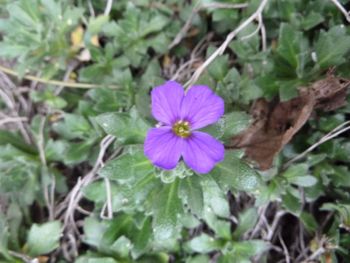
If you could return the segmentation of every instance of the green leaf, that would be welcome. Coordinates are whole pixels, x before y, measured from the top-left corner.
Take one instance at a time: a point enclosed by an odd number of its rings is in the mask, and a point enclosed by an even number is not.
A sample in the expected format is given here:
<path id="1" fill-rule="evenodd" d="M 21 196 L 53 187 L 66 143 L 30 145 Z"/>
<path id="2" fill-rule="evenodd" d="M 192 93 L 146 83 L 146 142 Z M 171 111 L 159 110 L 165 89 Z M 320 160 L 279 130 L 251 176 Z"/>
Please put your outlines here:
<path id="1" fill-rule="evenodd" d="M 61 97 L 58 96 L 54 94 L 53 90 L 47 89 L 44 91 L 31 91 L 30 94 L 31 99 L 35 102 L 44 102 L 49 106 L 53 108 L 59 108 L 59 109 L 63 108 L 67 106 L 67 102 Z"/>
<path id="2" fill-rule="evenodd" d="M 303 223 L 305 227 L 308 232 L 313 233 L 318 230 L 318 224 L 316 220 L 315 219 L 312 214 L 306 212 L 302 212 L 299 218 L 300 218 Z"/>
<path id="3" fill-rule="evenodd" d="M 320 131 L 329 132 L 331 131 L 341 124 L 346 121 L 343 114 L 337 113 L 339 114 L 333 114 L 335 115 L 321 117 L 319 121 L 319 127 Z"/>
<path id="4" fill-rule="evenodd" d="M 20 205 L 18 203 L 12 202 L 7 209 L 7 216 L 6 214 L 8 225 L 8 232 L 10 236 L 9 241 L 9 247 L 16 247 L 16 248 L 20 247 L 20 234 L 19 230 L 23 224 L 23 216 Z"/>
<path id="5" fill-rule="evenodd" d="M 43 6 L 45 9 L 43 9 L 47 12 L 51 14 L 50 15 L 54 16 L 58 14 L 61 14 L 62 10 L 61 9 L 61 5 L 53 0 L 41 0 L 41 2 Z"/>
<path id="6" fill-rule="evenodd" d="M 308 51 L 308 43 L 301 32 L 297 31 L 289 24 L 282 23 L 280 27 L 278 44 L 277 51 L 278 55 L 284 60 L 282 61 L 276 60 L 277 63 L 275 68 L 280 72 L 284 71 L 284 75 L 285 74 L 292 76 L 291 73 L 296 73 L 298 77 L 304 75 L 304 68 L 307 61 Z"/>
<path id="7" fill-rule="evenodd" d="M 114 212 L 126 211 L 127 212 L 134 211 L 135 209 L 139 211 L 149 211 L 150 204 L 148 202 L 152 200 L 152 196 L 157 189 L 161 187 L 161 183 L 159 179 L 153 174 L 142 174 L 142 173 L 137 176 L 130 176 L 130 179 L 120 180 L 123 184 L 118 183 L 113 180 L 110 180 L 110 187 L 112 199 L 112 208 Z M 105 182 L 101 180 L 102 181 L 97 181 L 89 185 L 83 189 L 84 196 L 90 200 L 96 203 L 97 206 L 100 207 L 106 202 L 106 186 Z M 126 172 L 125 176 L 129 175 Z M 114 173 L 111 174 L 112 178 Z"/>
<path id="8" fill-rule="evenodd" d="M 47 160 L 61 161 L 64 160 L 64 157 L 69 146 L 68 142 L 64 140 L 57 140 L 55 141 L 51 139 L 49 139 L 45 145 L 45 155 Z"/>
<path id="9" fill-rule="evenodd" d="M 290 100 L 293 98 L 297 97 L 299 93 L 298 92 L 297 87 L 299 86 L 299 82 L 297 81 L 291 80 L 293 81 L 278 81 L 277 83 L 279 86 L 279 95 L 281 102 Z"/>
<path id="10" fill-rule="evenodd" d="M 239 214 L 238 225 L 236 229 L 233 234 L 233 236 L 235 239 L 239 239 L 243 234 L 249 230 L 254 227 L 258 219 L 258 216 L 257 209 L 253 207 L 254 208 L 250 208 Z"/>
<path id="11" fill-rule="evenodd" d="M 325 17 L 319 13 L 317 12 L 312 11 L 305 17 L 304 17 L 301 24 L 304 30 L 308 30 L 318 25 L 324 21 L 325 19 Z"/>
<path id="12" fill-rule="evenodd" d="M 153 16 L 149 22 L 145 24 L 146 23 L 141 23 L 140 25 L 141 37 L 144 37 L 150 34 L 161 30 L 171 21 L 169 18 L 158 13 L 157 15 Z"/>
<path id="13" fill-rule="evenodd" d="M 40 225 L 36 224 L 33 224 L 28 234 L 27 243 L 30 255 L 35 256 L 46 254 L 50 252 L 59 247 L 59 240 L 61 236 L 62 232 L 62 227 L 60 221 L 54 221 L 46 223 Z"/>
<path id="14" fill-rule="evenodd" d="M 269 246 L 268 243 L 262 240 L 250 240 L 248 241 L 237 242 L 231 243 L 230 246 L 225 247 L 227 251 L 224 252 L 224 256 L 217 262 L 223 262 L 227 263 L 232 262 L 250 262 L 250 257 L 254 256 L 263 252 L 268 249 Z"/>
<path id="15" fill-rule="evenodd" d="M 220 188 L 215 180 L 209 175 L 207 175 L 201 180 L 204 197 L 204 211 L 203 218 L 210 228 L 214 230 L 217 236 L 227 239 L 231 239 L 231 226 L 229 222 L 218 218 L 229 218 L 230 214 L 228 202 L 224 191 Z"/>
<path id="16" fill-rule="evenodd" d="M 224 132 L 222 138 L 222 140 L 226 141 L 233 137 L 232 136 L 237 134 L 241 132 L 247 128 L 251 122 L 251 118 L 250 115 L 249 115 L 244 112 L 231 112 L 227 114 L 226 113 L 223 117 L 224 125 Z"/>
<path id="17" fill-rule="evenodd" d="M 197 175 L 192 175 L 194 176 L 189 176 L 183 179 L 181 179 L 179 190 L 179 194 L 184 203 L 187 204 L 191 211 L 193 213 L 199 217 L 203 217 L 203 194 L 202 187 L 200 181 L 200 177 Z"/>
<path id="18" fill-rule="evenodd" d="M 339 26 L 334 26 L 328 32 L 321 31 L 319 38 L 315 44 L 315 48 L 317 59 L 317 63 L 321 69 L 325 69 L 331 66 L 335 66 L 340 64 L 346 61 L 346 57 L 345 55 L 349 52 L 350 48 L 350 37 L 347 33 L 344 24 Z"/>
<path id="19" fill-rule="evenodd" d="M 240 94 L 239 98 L 242 103 L 247 104 L 251 101 L 259 98 L 263 96 L 263 94 L 261 88 L 257 85 L 256 81 L 252 79 L 246 75 L 243 75 L 241 81 L 239 85 L 239 90 Z"/>
<path id="20" fill-rule="evenodd" d="M 105 203 L 107 199 L 106 188 L 106 184 L 104 180 L 99 180 L 89 184 L 82 189 L 82 191 L 85 197 L 86 198 L 91 201 L 95 203 L 95 205 L 100 205 Z M 112 202 L 112 207 L 114 204 L 114 199 L 118 194 L 119 188 L 114 182 L 110 182 L 110 188 L 112 197 L 113 195 Z"/>
<path id="21" fill-rule="evenodd" d="M 4 257 L 9 259 L 10 257 L 10 255 L 8 253 L 8 248 L 9 234 L 9 230 L 5 217 L 1 212 L 0 215 L 0 255 L 3 255 Z"/>
<path id="22" fill-rule="evenodd" d="M 350 205 L 348 204 L 341 203 L 337 204 L 330 203 L 326 203 L 322 205 L 321 210 L 332 211 L 337 211 L 340 217 L 341 222 L 347 227 L 350 227 Z"/>
<path id="23" fill-rule="evenodd" d="M 288 180 L 290 183 L 295 184 L 302 187 L 309 187 L 313 186 L 317 183 L 318 179 L 313 176 L 309 175 L 304 175 L 306 176 L 301 176 L 290 178 Z"/>
<path id="24" fill-rule="evenodd" d="M 91 17 L 89 21 L 87 29 L 91 35 L 98 34 L 101 30 L 102 27 L 107 23 L 108 23 L 109 17 L 110 16 L 100 15 L 96 17 Z"/>
<path id="25" fill-rule="evenodd" d="M 228 240 L 232 238 L 231 225 L 231 223 L 227 220 L 220 219 L 215 213 L 216 213 L 209 205 L 204 211 L 204 217 L 203 217 L 207 225 L 215 232 L 215 236 L 220 237 L 226 240 Z"/>
<path id="26" fill-rule="evenodd" d="M 189 213 L 184 213 L 186 214 L 183 214 L 180 220 L 183 227 L 190 229 L 198 227 L 201 223 L 197 217 L 193 214 Z"/>
<path id="27" fill-rule="evenodd" d="M 90 154 L 91 149 L 94 142 L 92 141 L 87 140 L 87 141 L 75 143 L 70 143 L 67 149 L 63 158 L 65 164 L 70 165 L 81 163 L 81 162 L 86 161 Z"/>
<path id="28" fill-rule="evenodd" d="M 348 167 L 339 165 L 335 166 L 333 166 L 334 172 L 330 176 L 333 184 L 338 187 L 350 187 L 350 182 L 349 171 Z"/>
<path id="29" fill-rule="evenodd" d="M 199 256 L 195 256 L 187 259 L 186 262 L 187 263 L 210 263 L 210 258 L 206 255 L 197 255 Z"/>
<path id="30" fill-rule="evenodd" d="M 0 145 L 5 145 L 10 144 L 19 150 L 20 150 L 27 153 L 35 155 L 37 154 L 37 151 L 34 146 L 33 148 L 32 146 L 27 144 L 21 137 L 14 133 L 8 132 L 10 131 L 0 130 Z"/>
<path id="31" fill-rule="evenodd" d="M 132 248 L 132 244 L 130 240 L 124 236 L 120 236 L 111 246 L 110 248 L 115 252 L 121 257 L 127 257 L 129 253 L 131 248 Z"/>
<path id="32" fill-rule="evenodd" d="M 219 249 L 222 248 L 222 243 L 218 240 L 204 233 L 194 238 L 188 242 L 187 243 L 188 248 L 195 252 L 202 253 L 208 253 Z"/>
<path id="33" fill-rule="evenodd" d="M 68 139 L 76 139 L 74 138 L 84 139 L 88 138 L 91 134 L 92 127 L 91 126 L 89 122 L 84 116 L 77 114 L 65 113 L 64 116 L 64 121 L 55 123 L 54 122 L 53 129 L 62 136 Z"/>
<path id="34" fill-rule="evenodd" d="M 103 257 L 85 256 L 81 256 L 74 262 L 77 263 L 117 263 L 120 261 L 117 261 L 114 259 L 110 257 Z"/>
<path id="35" fill-rule="evenodd" d="M 9 43 L 4 42 L 0 42 L 0 55 L 1 57 L 10 58 L 14 58 L 24 54 L 28 51 L 28 47 L 19 45 L 12 45 Z"/>
<path id="36" fill-rule="evenodd" d="M 232 151 L 227 151 L 225 154 L 225 158 L 222 162 L 218 163 L 211 173 L 214 177 L 224 189 L 235 189 L 233 190 L 252 192 L 257 190 L 261 183 L 261 181 L 258 173 L 247 164 L 237 158 Z"/>
<path id="37" fill-rule="evenodd" d="M 297 177 L 306 175 L 308 171 L 308 164 L 302 163 L 304 164 L 299 164 L 290 166 L 282 175 L 284 177 L 288 179 L 294 178 Z"/>
<path id="38" fill-rule="evenodd" d="M 273 178 L 268 184 L 264 185 L 263 184 L 261 188 L 259 188 L 259 196 L 257 196 L 257 205 L 266 204 L 271 201 L 275 201 L 280 199 L 280 197 L 284 190 L 284 186 L 278 178 Z"/>
<path id="39" fill-rule="evenodd" d="M 84 232 L 84 237 L 83 241 L 88 244 L 92 246 L 94 246 L 98 248 L 102 241 L 103 237 L 104 234 L 107 228 L 107 223 L 100 222 L 95 218 L 91 217 L 87 217 L 84 221 L 84 228 L 83 226 Z"/>
<path id="40" fill-rule="evenodd" d="M 178 178 L 174 183 L 164 185 L 159 195 L 155 197 L 153 208 L 153 228 L 155 239 L 160 240 L 164 240 L 177 237 L 179 233 L 179 219 L 182 213 L 182 206 L 181 201 L 178 196 L 179 180 Z"/>
<path id="41" fill-rule="evenodd" d="M 117 158 L 113 160 L 108 162 L 99 172 L 100 176 L 109 178 L 123 184 L 128 182 L 133 181 L 137 178 L 142 176 L 146 176 L 154 172 L 154 167 L 152 163 L 145 157 L 143 151 L 137 151 L 133 153 L 128 153 L 124 154 Z"/>
<path id="42" fill-rule="evenodd" d="M 109 88 L 101 88 L 97 89 L 93 89 L 89 91 L 88 90 L 88 95 L 93 101 L 93 108 L 97 111 L 102 113 L 103 112 L 112 112 L 124 105 L 126 105 L 127 97 L 125 93 L 121 91 L 108 89 Z"/>
<path id="43" fill-rule="evenodd" d="M 228 71 L 228 64 L 229 59 L 228 55 L 221 55 L 223 56 L 218 56 L 208 67 L 208 71 L 211 76 L 216 80 L 219 81 L 224 79 Z M 216 50 L 212 47 L 209 47 L 207 51 L 207 56 L 209 56 Z"/>
<path id="44" fill-rule="evenodd" d="M 297 216 L 299 216 L 301 212 L 302 207 L 301 202 L 301 197 L 299 196 L 297 197 L 294 195 L 289 191 L 287 191 L 285 195 L 283 195 L 282 199 L 282 203 L 285 208 L 290 212 Z"/>
<path id="45" fill-rule="evenodd" d="M 143 224 L 141 229 L 134 233 L 132 239 L 134 246 L 131 253 L 132 253 L 133 258 L 137 258 L 148 250 L 148 246 L 151 242 L 153 237 L 152 234 L 152 224 L 151 217 L 147 217 Z"/>
<path id="46" fill-rule="evenodd" d="M 299 44 L 301 38 L 301 34 L 300 32 L 296 32 L 292 26 L 288 24 L 281 24 L 280 29 L 279 35 L 278 46 L 277 50 L 278 54 L 286 60 L 293 68 L 297 68 L 298 64 L 298 54 L 300 53 L 300 49 Z"/>
<path id="47" fill-rule="evenodd" d="M 239 15 L 238 10 L 234 10 L 223 8 L 214 8 L 212 12 L 212 19 L 214 23 L 212 23 L 212 27 L 213 25 L 215 30 L 216 31 L 222 34 L 226 33 L 232 29 L 232 23 L 238 24 L 239 22 Z M 205 1 L 210 3 L 211 2 L 207 1 Z M 216 2 L 214 1 L 212 1 L 212 2 Z"/>
<path id="48" fill-rule="evenodd" d="M 96 119 L 98 123 L 104 130 L 108 134 L 116 136 L 119 141 L 125 144 L 143 143 L 146 133 L 149 128 L 149 126 L 145 121 L 140 118 L 138 113 L 134 107 L 130 112 L 130 114 L 126 113 L 107 113 L 97 116 Z"/>
<path id="49" fill-rule="evenodd" d="M 117 250 L 113 245 L 121 236 L 126 235 L 128 236 L 130 232 L 134 230 L 134 223 L 135 219 L 131 215 L 120 213 L 111 220 L 107 221 L 107 227 L 104 232 L 101 240 L 99 243 L 99 251 L 110 254 L 113 253 L 117 255 L 116 250 Z M 122 246 L 129 242 L 124 239 L 120 241 Z M 124 253 L 125 247 L 120 252 Z M 105 224 L 105 221 L 100 222 Z M 131 249 L 131 246 L 128 248 L 127 249 Z"/>
<path id="50" fill-rule="evenodd" d="M 83 134 L 87 133 L 91 131 L 91 126 L 89 122 L 83 116 L 76 114 L 70 114 L 66 113 L 64 116 L 65 123 L 70 129 L 73 133 L 79 133 Z"/>
<path id="51" fill-rule="evenodd" d="M 27 26 L 36 28 L 35 27 L 37 26 L 38 20 L 37 14 L 33 15 L 35 13 L 31 13 L 30 10 L 26 10 L 26 6 L 27 7 L 23 2 L 21 3 L 14 3 L 7 6 L 7 9 L 10 14 L 16 14 L 16 19 Z M 36 7 L 38 7 L 36 3 L 32 5 L 34 10 L 39 8 Z"/>
<path id="52" fill-rule="evenodd" d="M 205 207 L 207 208 L 204 210 L 209 211 L 207 210 L 213 211 L 215 215 L 222 217 L 229 217 L 230 212 L 229 211 L 228 202 L 227 202 L 225 194 L 219 186 L 216 180 L 219 179 L 214 176 L 210 176 L 206 175 L 206 176 L 202 178 L 201 182 L 204 195 Z"/>
<path id="53" fill-rule="evenodd" d="M 247 62 L 252 61 L 257 53 L 259 53 L 260 41 L 260 39 L 259 34 L 254 34 L 254 32 L 256 29 L 256 25 L 250 24 L 243 30 L 238 34 L 238 40 L 232 41 L 232 42 L 229 46 L 237 55 L 242 61 Z M 244 38 L 246 36 L 252 35 L 250 34 L 253 34 L 252 36 L 248 38 Z M 239 39 L 242 38 L 243 37 L 243 39 Z"/>
<path id="54" fill-rule="evenodd" d="M 231 112 L 229 113 L 224 115 L 219 121 L 212 125 L 206 127 L 202 129 L 202 131 L 210 134 L 214 137 L 220 139 L 225 142 L 229 142 L 232 137 L 247 128 L 251 121 L 251 116 L 244 112 Z"/>

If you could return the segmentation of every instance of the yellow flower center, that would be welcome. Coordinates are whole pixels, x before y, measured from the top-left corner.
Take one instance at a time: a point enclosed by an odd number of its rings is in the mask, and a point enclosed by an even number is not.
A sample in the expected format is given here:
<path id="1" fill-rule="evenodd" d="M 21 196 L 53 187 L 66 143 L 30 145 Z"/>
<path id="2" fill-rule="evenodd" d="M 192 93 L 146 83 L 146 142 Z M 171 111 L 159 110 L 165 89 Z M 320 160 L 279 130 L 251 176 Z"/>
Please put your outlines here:
<path id="1" fill-rule="evenodd" d="M 179 121 L 178 121 L 174 124 L 172 129 L 174 133 L 178 136 L 182 138 L 186 138 L 190 136 L 191 132 L 190 130 L 190 126 L 189 122 L 181 120 Z"/>

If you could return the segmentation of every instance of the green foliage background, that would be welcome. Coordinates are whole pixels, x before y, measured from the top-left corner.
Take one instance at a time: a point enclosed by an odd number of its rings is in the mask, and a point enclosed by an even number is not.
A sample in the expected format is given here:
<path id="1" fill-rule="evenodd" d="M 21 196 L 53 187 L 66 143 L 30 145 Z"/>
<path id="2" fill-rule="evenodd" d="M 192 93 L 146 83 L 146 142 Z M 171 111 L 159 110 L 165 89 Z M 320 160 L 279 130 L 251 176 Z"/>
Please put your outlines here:
<path id="1" fill-rule="evenodd" d="M 27 91 L 15 97 L 16 108 L 11 108 L 2 95 L 0 106 L 5 115 L 17 114 L 28 118 L 25 126 L 30 138 L 24 138 L 15 125 L 4 125 L 0 133 L 0 262 L 20 262 L 48 254 L 51 262 L 105 263 L 130 262 L 179 262 L 194 263 L 217 262 L 284 262 L 287 249 L 294 260 L 318 259 L 322 262 L 350 262 L 350 176 L 349 169 L 350 141 L 346 133 L 323 144 L 301 160 L 284 169 L 283 164 L 316 142 L 323 136 L 349 118 L 350 104 L 329 113 L 316 112 L 314 116 L 275 160 L 273 168 L 265 172 L 256 171 L 242 159 L 243 152 L 227 150 L 225 158 L 210 174 L 196 175 L 181 163 L 174 171 L 163 171 L 154 167 L 144 156 L 142 146 L 147 130 L 155 124 L 150 113 L 150 89 L 173 77 L 182 64 L 190 60 L 197 45 L 196 59 L 201 63 L 223 42 L 227 35 L 258 8 L 260 0 L 247 1 L 247 7 L 238 9 L 205 7 L 219 2 L 208 0 L 199 2 L 180 0 L 153 1 L 149 0 L 114 1 L 110 14 L 104 15 L 106 1 L 0 0 L 0 65 L 12 68 L 18 77 L 7 79 L 16 87 L 30 87 Z M 225 99 L 225 116 L 216 124 L 207 128 L 208 132 L 225 143 L 234 135 L 244 130 L 250 123 L 249 108 L 256 98 L 288 100 L 297 95 L 297 88 L 325 77 L 329 69 L 334 67 L 338 76 L 350 79 L 350 28 L 343 15 L 332 2 L 327 0 L 293 1 L 269 0 L 262 14 L 266 36 L 266 50 L 262 45 L 263 40 L 255 22 L 246 27 L 230 44 L 224 55 L 217 57 L 196 82 L 209 86 Z M 168 47 L 192 14 L 191 29 L 178 45 Z M 178 82 L 186 83 L 195 69 L 193 65 L 177 73 Z M 72 207 L 69 201 L 75 188 L 79 191 L 79 202 Z M 62 79 L 76 84 L 74 89 L 70 84 L 49 82 Z M 21 98 L 31 104 L 28 110 L 19 102 Z M 220 4 L 235 4 L 241 1 L 227 0 Z M 28 74 L 40 80 L 21 79 Z M 9 88 L 2 80 L 0 92 Z M 107 143 L 102 162 L 99 154 Z M 204 5 L 200 11 L 190 14 L 199 5 Z M 350 3 L 344 0 L 340 3 L 349 9 Z"/>

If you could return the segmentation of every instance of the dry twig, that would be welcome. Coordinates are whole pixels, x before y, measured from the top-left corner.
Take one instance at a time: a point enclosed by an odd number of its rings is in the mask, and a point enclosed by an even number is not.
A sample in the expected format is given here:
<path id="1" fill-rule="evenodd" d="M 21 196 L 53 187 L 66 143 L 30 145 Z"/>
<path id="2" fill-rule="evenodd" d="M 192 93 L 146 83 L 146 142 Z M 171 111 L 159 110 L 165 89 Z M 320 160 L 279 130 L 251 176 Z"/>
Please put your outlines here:
<path id="1" fill-rule="evenodd" d="M 182 28 L 169 46 L 169 49 L 171 49 L 175 46 L 180 43 L 182 39 L 183 39 L 190 28 L 191 26 L 192 21 L 195 15 L 196 14 L 202 9 L 217 9 L 219 8 L 230 9 L 228 8 L 237 9 L 245 8 L 249 5 L 246 3 L 241 3 L 233 4 L 225 3 L 215 2 L 204 4 L 200 4 L 199 0 L 195 5 L 190 15 Z"/>
<path id="2" fill-rule="evenodd" d="M 290 257 L 287 246 L 286 245 L 281 235 L 281 232 L 279 232 L 278 237 L 280 242 L 283 249 L 283 250 L 285 257 L 285 261 L 286 263 L 290 263 Z"/>
<path id="3" fill-rule="evenodd" d="M 205 50 L 208 45 L 208 41 L 213 37 L 213 34 L 208 34 L 203 38 L 202 38 L 194 48 L 191 53 L 190 58 L 188 61 L 182 64 L 180 62 L 180 65 L 175 73 L 169 75 L 172 75 L 171 80 L 185 79 L 186 78 L 193 72 L 190 71 L 193 71 L 192 66 L 196 63 L 201 61 L 200 54 Z"/>
<path id="4" fill-rule="evenodd" d="M 230 33 L 227 36 L 225 40 L 218 49 L 214 52 L 212 54 L 195 72 L 191 78 L 185 85 L 185 87 L 188 87 L 195 83 L 198 79 L 204 70 L 213 62 L 216 57 L 222 55 L 233 38 L 236 37 L 239 32 L 240 32 L 252 22 L 256 19 L 258 19 L 261 15 L 268 1 L 269 0 L 262 0 L 259 6 L 255 12 L 234 30 Z"/>
<path id="5" fill-rule="evenodd" d="M 108 85 L 106 86 L 98 84 L 78 83 L 60 81 L 56 80 L 49 80 L 38 77 L 31 75 L 26 75 L 22 78 L 25 79 L 33 81 L 37 81 L 37 82 L 51 85 L 68 87 L 71 88 L 79 88 L 86 89 L 97 88 L 106 87 L 112 89 L 118 89 L 119 87 L 120 86 L 112 85 Z M 15 76 L 16 77 L 20 77 L 19 73 L 18 73 L 11 69 L 4 66 L 0 65 L 0 71 L 1 71 L 9 75 Z"/>
<path id="6" fill-rule="evenodd" d="M 7 75 L 0 71 L 0 96 L 5 103 L 8 109 L 8 114 L 10 118 L 23 118 L 19 113 L 22 106 L 24 113 L 29 114 L 30 108 L 27 102 L 17 90 L 17 88 L 15 85 Z M 14 122 L 20 131 L 26 143 L 31 144 L 31 138 L 28 131 L 28 124 L 23 121 L 19 121 L 18 119 Z M 18 99 L 19 103 L 15 100 Z M 6 114 L 1 114 L 4 115 L 6 118 Z"/>
<path id="7" fill-rule="evenodd" d="M 113 2 L 113 0 L 107 0 L 107 3 L 105 8 L 104 15 L 107 16 L 110 14 L 112 8 Z"/>
<path id="8" fill-rule="evenodd" d="M 111 189 L 110 182 L 108 178 L 104 178 L 106 190 L 106 194 L 107 198 L 106 203 L 101 211 L 100 217 L 103 219 L 112 219 L 113 217 L 112 200 Z M 107 210 L 107 216 L 104 216 L 105 210 L 106 208 Z"/>
<path id="9" fill-rule="evenodd" d="M 87 2 L 89 11 L 91 16 L 93 17 L 97 16 L 95 14 L 95 11 L 92 4 L 91 0 L 88 0 Z"/>
<path id="10" fill-rule="evenodd" d="M 347 11 L 341 4 L 338 0 L 329 0 L 332 1 L 335 5 L 343 14 L 346 20 L 350 23 L 350 12 Z"/>
<path id="11" fill-rule="evenodd" d="M 77 249 L 78 245 L 75 236 L 80 236 L 77 224 L 74 217 L 76 209 L 78 211 L 80 210 L 79 203 L 82 197 L 81 189 L 93 182 L 95 178 L 97 172 L 100 167 L 103 166 L 103 158 L 107 149 L 112 143 L 114 141 L 115 137 L 111 135 L 106 135 L 102 140 L 100 144 L 100 150 L 96 161 L 93 167 L 88 174 L 86 174 L 83 178 L 79 177 L 77 182 L 64 200 L 60 203 L 55 215 L 57 217 L 59 217 L 61 212 L 65 210 L 63 217 L 64 219 L 64 223 L 63 228 L 65 232 L 64 238 L 68 239 L 71 245 L 65 244 L 62 245 L 62 250 L 65 257 L 70 260 L 77 256 Z M 89 212 L 84 210 L 84 214 Z"/>
<path id="12" fill-rule="evenodd" d="M 279 223 L 281 218 L 288 212 L 281 210 L 277 212 L 271 225 L 268 229 L 268 231 L 267 235 L 265 239 L 269 241 L 271 241 L 273 237 L 274 236 Z"/>
<path id="13" fill-rule="evenodd" d="M 114 141 L 115 137 L 108 134 L 100 143 L 100 151 L 97 159 L 94 166 L 88 174 L 82 178 L 79 177 L 77 182 L 65 199 L 62 203 L 60 203 L 59 207 L 56 212 L 56 217 L 58 217 L 63 210 L 66 210 L 64 218 L 64 228 L 71 226 L 77 230 L 74 220 L 74 212 L 77 208 L 78 204 L 82 197 L 80 190 L 89 184 L 93 181 L 98 169 L 100 168 L 105 152 L 112 142 Z"/>
<path id="14" fill-rule="evenodd" d="M 312 151 L 320 145 L 336 137 L 342 133 L 346 132 L 346 131 L 350 130 L 350 121 L 346 121 L 348 122 L 345 122 L 335 128 L 330 132 L 323 137 L 316 143 L 311 146 L 306 150 L 302 153 L 293 158 L 286 163 L 283 167 L 283 169 L 285 169 L 291 165 L 293 163 L 305 157 L 308 153 Z"/>
<path id="15" fill-rule="evenodd" d="M 76 68 L 79 64 L 80 63 L 76 60 L 73 60 L 72 62 L 68 64 L 67 69 L 65 73 L 63 78 L 63 82 L 66 83 L 68 81 L 71 74 Z M 54 93 L 57 97 L 59 95 L 65 86 L 64 85 L 60 85 L 55 91 Z"/>
<path id="16" fill-rule="evenodd" d="M 0 120 L 0 126 L 1 126 L 8 123 L 23 122 L 27 122 L 28 120 L 28 118 L 26 117 L 10 117 L 9 116 L 5 117 L 6 118 Z"/>

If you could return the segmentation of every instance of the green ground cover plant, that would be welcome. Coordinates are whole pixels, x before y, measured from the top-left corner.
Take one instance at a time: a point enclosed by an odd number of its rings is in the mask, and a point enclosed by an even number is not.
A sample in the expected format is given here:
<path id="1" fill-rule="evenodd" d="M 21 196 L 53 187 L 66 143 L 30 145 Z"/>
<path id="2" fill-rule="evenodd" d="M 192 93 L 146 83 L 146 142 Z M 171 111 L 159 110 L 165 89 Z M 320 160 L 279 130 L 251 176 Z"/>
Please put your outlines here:
<path id="1" fill-rule="evenodd" d="M 350 0 L 219 0 L 162 0 L 105 0 L 0 0 L 0 262 L 150 263 L 167 262 L 204 263 L 350 262 L 350 106 L 347 91 L 350 80 Z M 205 86 L 184 116 L 189 118 L 198 111 L 199 99 L 209 92 L 225 110 L 211 121 L 190 130 L 192 123 L 184 123 L 181 118 L 169 124 L 154 113 L 156 88 L 167 82 L 180 84 L 187 97 L 199 85 Z M 176 167 L 167 168 L 156 158 L 169 157 L 176 151 L 156 157 L 145 150 L 150 131 L 166 127 L 183 142 L 201 133 L 218 143 L 196 152 L 192 158 L 208 154 L 217 146 L 218 150 L 211 167 L 203 167 L 185 154 L 185 147 L 191 152 L 193 146 L 184 146 Z M 215 105 L 202 102 L 208 117 Z M 176 101 L 177 96 L 169 95 L 169 103 Z M 150 152 L 155 146 L 156 140 L 150 144 Z"/>

